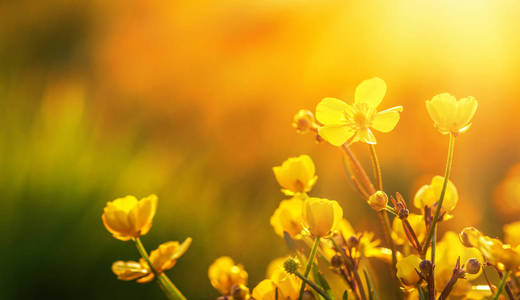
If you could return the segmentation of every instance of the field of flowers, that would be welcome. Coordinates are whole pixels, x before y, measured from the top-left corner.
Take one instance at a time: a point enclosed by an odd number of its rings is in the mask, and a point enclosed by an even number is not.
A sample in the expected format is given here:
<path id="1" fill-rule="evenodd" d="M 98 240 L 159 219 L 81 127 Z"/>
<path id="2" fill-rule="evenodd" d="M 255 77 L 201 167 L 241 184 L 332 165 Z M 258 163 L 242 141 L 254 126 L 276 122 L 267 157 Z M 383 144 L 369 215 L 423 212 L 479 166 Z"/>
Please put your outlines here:
<path id="1" fill-rule="evenodd" d="M 520 91 L 520 3 L 513 1 L 462 0 L 458 1 L 237 1 L 140 1 L 19 1 L 0 3 L 0 219 L 0 254 L 4 258 L 0 275 L 0 299 L 236 299 L 518 299 L 520 295 L 520 144 L 519 133 Z"/>

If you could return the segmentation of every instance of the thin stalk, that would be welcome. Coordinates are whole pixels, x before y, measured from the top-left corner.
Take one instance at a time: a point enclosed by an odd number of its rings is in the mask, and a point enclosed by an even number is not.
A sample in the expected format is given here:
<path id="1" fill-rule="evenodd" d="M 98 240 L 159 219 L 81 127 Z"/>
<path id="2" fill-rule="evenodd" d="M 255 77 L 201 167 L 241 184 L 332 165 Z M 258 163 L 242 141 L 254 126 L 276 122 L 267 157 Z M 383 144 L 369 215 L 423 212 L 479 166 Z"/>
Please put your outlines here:
<path id="1" fill-rule="evenodd" d="M 436 233 L 436 228 L 445 196 L 451 170 L 453 159 L 455 136 L 452 134 L 450 134 L 447 162 L 446 163 L 445 173 L 443 185 L 441 193 L 433 219 L 431 225 L 429 226 L 428 233 L 424 242 L 423 247 L 423 253 L 426 253 L 429 244 L 435 237 L 434 233 Z M 432 263 L 436 262 L 434 259 L 435 251 L 432 251 Z"/>
<path id="2" fill-rule="evenodd" d="M 360 182 L 368 193 L 370 195 L 375 194 L 376 190 L 370 179 L 366 173 L 366 172 L 350 148 L 347 144 L 342 144 L 341 148 L 350 160 L 352 164 L 353 170 L 359 179 Z"/>
<path id="3" fill-rule="evenodd" d="M 304 275 L 302 276 L 306 279 L 308 276 L 311 270 L 315 255 L 316 255 L 317 250 L 319 242 L 320 237 L 316 237 L 316 238 L 312 247 L 311 252 L 308 259 Z M 305 288 L 306 281 L 302 279 L 302 282 L 300 290 L 298 299 L 300 300 L 302 299 Z"/>
<path id="4" fill-rule="evenodd" d="M 187 300 L 178 289 L 164 273 L 157 273 L 152 264 L 150 260 L 149 256 L 140 239 L 141 238 L 135 238 L 134 240 L 137 249 L 140 254 L 147 263 L 154 274 L 158 280 L 160 286 L 163 291 L 169 299 L 174 300 L 174 299 Z"/>
<path id="5" fill-rule="evenodd" d="M 506 284 L 508 278 L 511 272 L 511 271 L 508 270 L 504 275 L 501 280 L 497 289 L 497 291 L 493 298 L 493 300 L 497 300 L 502 292 Z"/>
<path id="6" fill-rule="evenodd" d="M 373 144 L 369 144 L 370 151 L 374 175 L 376 177 L 378 190 L 383 191 L 382 174 L 381 169 L 377 154 L 375 149 L 375 145 Z"/>
<path id="7" fill-rule="evenodd" d="M 327 300 L 331 300 L 328 294 L 320 288 L 314 283 L 304 276 L 298 272 L 293 273 L 302 280 L 302 283 L 305 283 L 312 287 L 315 291 L 319 293 L 323 298 Z"/>

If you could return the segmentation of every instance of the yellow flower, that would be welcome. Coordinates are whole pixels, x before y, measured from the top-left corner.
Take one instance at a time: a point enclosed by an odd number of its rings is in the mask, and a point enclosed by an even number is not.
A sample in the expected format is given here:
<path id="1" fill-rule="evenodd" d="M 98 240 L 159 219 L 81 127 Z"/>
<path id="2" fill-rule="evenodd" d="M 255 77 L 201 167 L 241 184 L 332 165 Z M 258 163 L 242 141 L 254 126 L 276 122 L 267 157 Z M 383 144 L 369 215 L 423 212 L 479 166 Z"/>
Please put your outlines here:
<path id="1" fill-rule="evenodd" d="M 343 214 L 343 210 L 336 201 L 319 198 L 311 198 L 313 197 L 305 199 L 303 210 L 303 218 L 305 226 L 314 237 L 323 237 L 329 235 L 333 231 L 334 231 L 342 219 Z"/>
<path id="2" fill-rule="evenodd" d="M 142 264 L 141 262 L 130 261 L 124 262 L 126 261 L 117 261 L 112 264 L 112 270 L 119 280 L 128 281 L 134 280 L 145 276 L 151 273 L 151 272 L 146 263 Z"/>
<path id="3" fill-rule="evenodd" d="M 300 156 L 287 159 L 282 165 L 273 167 L 273 171 L 276 178 L 280 185 L 283 187 L 282 192 L 287 195 L 293 195 L 297 193 L 305 193 L 311 190 L 316 182 L 317 178 L 315 174 L 315 167 L 311 158 L 307 155 L 300 155 Z"/>
<path id="4" fill-rule="evenodd" d="M 504 239 L 507 244 L 509 244 L 514 247 L 520 245 L 520 221 L 519 221 L 504 225 L 503 229 L 504 233 Z"/>
<path id="5" fill-rule="evenodd" d="M 301 284 L 301 280 L 297 276 L 292 274 L 288 274 L 284 269 L 277 269 L 273 274 L 271 279 L 278 289 L 278 299 L 282 300 L 294 300 L 298 299 Z"/>
<path id="6" fill-rule="evenodd" d="M 282 269 L 284 268 L 284 264 L 287 259 L 291 257 L 289 256 L 285 256 L 283 257 L 279 257 L 275 259 L 270 262 L 267 268 L 266 277 L 268 278 L 272 278 L 274 274 L 278 269 Z"/>
<path id="7" fill-rule="evenodd" d="M 116 199 L 112 202 L 108 202 L 104 209 L 102 217 L 103 222 L 107 230 L 116 238 L 123 241 L 139 237 L 146 234 L 150 230 L 157 205 L 157 196 L 153 194 L 140 200 L 133 196 L 128 196 Z"/>
<path id="8" fill-rule="evenodd" d="M 216 259 L 210 267 L 209 266 L 208 274 L 210 281 L 213 287 L 219 291 L 223 295 L 228 295 L 231 293 L 233 286 L 242 284 L 247 285 L 248 274 L 244 269 L 242 265 L 236 265 L 230 257 L 224 256 Z"/>
<path id="9" fill-rule="evenodd" d="M 331 98 L 325 98 L 316 106 L 316 119 L 325 126 L 319 128 L 319 135 L 330 143 L 335 146 L 340 146 L 349 140 L 352 142 L 360 141 L 371 144 L 375 144 L 376 140 L 370 128 L 383 132 L 390 132 L 398 123 L 403 107 L 399 106 L 378 112 L 376 110 L 383 98 L 386 92 L 386 84 L 381 78 L 373 78 L 361 82 L 357 87 L 355 93 L 355 99 L 353 105 L 348 104 L 339 99 Z"/>
<path id="10" fill-rule="evenodd" d="M 463 98 L 458 100 L 453 96 L 448 93 L 443 93 L 433 97 L 432 99 L 426 101 L 426 107 L 429 114 L 433 121 L 436 128 L 443 134 L 451 133 L 456 135 L 465 131 L 471 126 L 470 122 L 476 111 L 478 104 L 475 98 L 470 96 L 471 97 Z"/>
<path id="11" fill-rule="evenodd" d="M 181 244 L 176 241 L 172 241 L 161 244 L 159 247 L 151 252 L 149 258 L 155 272 L 159 274 L 173 267 L 177 261 L 187 250 L 191 244 L 192 238 L 188 238 Z M 117 261 L 113 263 L 112 268 L 113 273 L 121 280 L 131 280 L 138 279 L 137 282 L 142 283 L 150 282 L 155 276 L 144 259 L 142 257 L 139 262 L 131 261 L 123 262 L 125 261 Z"/>
<path id="12" fill-rule="evenodd" d="M 253 289 L 252 295 L 255 300 L 275 300 L 276 298 L 276 287 L 274 283 L 271 279 L 266 279 L 262 281 Z"/>
<path id="13" fill-rule="evenodd" d="M 434 176 L 430 185 L 425 185 L 420 188 L 416 194 L 414 198 L 414 205 L 419 209 L 423 210 L 426 205 L 432 208 L 436 207 L 440 197 L 444 180 L 444 177 L 440 176 Z M 452 211 L 455 207 L 458 201 L 458 193 L 456 188 L 454 184 L 449 180 L 443 202 L 443 206 L 441 209 L 441 213 L 444 212 L 448 213 Z"/>
<path id="14" fill-rule="evenodd" d="M 270 222 L 274 229 L 276 233 L 282 237 L 284 237 L 284 232 L 286 232 L 292 237 L 296 239 L 301 238 L 301 232 L 303 229 L 302 221 L 303 222 L 302 216 L 303 200 L 297 197 L 290 199 L 281 201 L 279 207 L 275 211 L 271 217 Z"/>
<path id="15" fill-rule="evenodd" d="M 417 273 L 419 270 L 419 265 L 421 260 L 418 256 L 414 255 L 410 255 L 398 261 L 396 265 L 397 271 L 397 276 L 405 286 L 414 286 L 420 281 L 420 277 Z"/>
<path id="16" fill-rule="evenodd" d="M 435 265 L 436 275 L 436 287 L 440 293 L 452 276 L 453 269 L 457 261 L 458 257 L 460 257 L 461 264 L 465 264 L 470 259 L 476 259 L 480 262 L 483 262 L 483 258 L 481 253 L 477 249 L 464 247 L 459 240 L 458 235 L 454 232 L 448 231 L 437 244 L 436 249 Z M 481 273 L 480 269 L 478 273 L 472 274 L 466 273 L 465 279 L 459 279 L 451 292 L 452 295 L 462 296 L 471 291 L 472 285 L 466 280 L 472 280 L 477 278 Z M 430 257 L 431 250 L 430 248 L 426 256 L 426 257 Z"/>
<path id="17" fill-rule="evenodd" d="M 423 215 L 413 214 L 409 214 L 407 218 L 410 225 L 414 231 L 418 240 L 421 241 L 424 239 L 426 232 L 426 227 Z M 391 234 L 393 239 L 396 244 L 400 245 L 404 244 L 409 241 L 403 227 L 402 220 L 397 217 L 393 219 L 392 229 L 393 229 Z"/>
<path id="18" fill-rule="evenodd" d="M 506 269 L 511 270 L 520 266 L 520 245 L 514 248 L 507 244 L 503 244 L 500 240 L 491 238 L 482 234 L 480 231 L 472 227 L 468 227 L 463 229 L 459 237 L 462 244 L 466 247 L 473 247 L 479 250 L 482 255 L 491 263 L 496 265 L 500 264 L 504 265 Z"/>

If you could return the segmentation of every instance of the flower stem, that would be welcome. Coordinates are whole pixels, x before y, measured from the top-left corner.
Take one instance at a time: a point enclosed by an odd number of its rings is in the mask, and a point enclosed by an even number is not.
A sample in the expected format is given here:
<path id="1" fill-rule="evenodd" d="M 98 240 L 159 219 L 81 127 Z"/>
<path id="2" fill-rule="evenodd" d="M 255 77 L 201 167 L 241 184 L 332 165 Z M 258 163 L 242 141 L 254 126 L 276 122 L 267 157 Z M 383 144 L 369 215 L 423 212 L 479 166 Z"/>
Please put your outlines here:
<path id="1" fill-rule="evenodd" d="M 369 144 L 370 151 L 373 169 L 374 169 L 374 176 L 376 177 L 378 190 L 383 191 L 382 174 L 381 169 L 378 157 L 375 149 L 375 145 L 373 144 Z"/>
<path id="2" fill-rule="evenodd" d="M 320 238 L 318 237 L 317 236 L 314 242 L 308 259 L 304 275 L 302 276 L 306 279 L 308 276 L 311 270 L 315 255 L 316 255 L 317 250 L 319 243 Z M 302 299 L 305 288 L 306 281 L 302 279 L 301 289 L 300 287 L 299 298 L 297 299 L 301 300 Z"/>
<path id="3" fill-rule="evenodd" d="M 511 272 L 512 271 L 506 271 L 506 272 L 502 278 L 497 289 L 497 291 L 493 298 L 493 300 L 497 300 L 502 292 L 506 284 L 508 278 Z"/>
<path id="4" fill-rule="evenodd" d="M 443 185 L 439 201 L 438 202 L 434 217 L 430 226 L 423 245 L 423 253 L 426 253 L 430 241 L 432 241 L 432 263 L 435 264 L 435 251 L 434 251 L 436 235 L 436 228 L 439 217 L 445 196 L 446 192 L 452 165 L 453 159 L 455 136 L 452 134 L 450 134 L 447 162 L 446 163 L 445 173 Z"/>
<path id="5" fill-rule="evenodd" d="M 149 256 L 140 239 L 141 238 L 135 238 L 134 240 L 136 247 L 138 251 L 142 257 L 147 263 L 154 274 L 157 278 L 160 286 L 163 291 L 169 299 L 174 300 L 174 299 L 187 300 L 178 289 L 164 273 L 157 273 L 152 264 L 150 260 Z"/>
<path id="6" fill-rule="evenodd" d="M 311 281 L 298 272 L 293 273 L 302 280 L 302 281 L 310 286 L 317 292 L 325 299 L 327 300 L 331 300 L 328 294 Z"/>

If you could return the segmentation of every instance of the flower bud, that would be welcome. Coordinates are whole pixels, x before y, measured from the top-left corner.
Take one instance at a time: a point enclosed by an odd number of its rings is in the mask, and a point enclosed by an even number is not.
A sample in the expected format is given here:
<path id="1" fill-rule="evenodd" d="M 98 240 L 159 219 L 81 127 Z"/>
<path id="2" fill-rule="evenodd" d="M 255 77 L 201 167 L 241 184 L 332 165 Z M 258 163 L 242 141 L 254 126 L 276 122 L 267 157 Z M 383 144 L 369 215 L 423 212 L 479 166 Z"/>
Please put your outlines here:
<path id="1" fill-rule="evenodd" d="M 298 133 L 304 134 L 308 132 L 313 126 L 315 122 L 313 114 L 309 110 L 301 109 L 294 115 L 292 126 L 296 129 Z"/>
<path id="2" fill-rule="evenodd" d="M 343 214 L 343 210 L 336 201 L 319 198 L 314 198 L 310 197 L 305 200 L 302 214 L 304 223 L 309 232 L 315 237 L 324 237 L 329 235 L 336 229 L 342 218 Z"/>
<path id="3" fill-rule="evenodd" d="M 359 244 L 360 241 L 359 240 L 356 236 L 352 236 L 348 238 L 347 243 L 347 247 L 350 248 L 356 248 Z"/>
<path id="4" fill-rule="evenodd" d="M 312 292 L 308 291 L 306 291 L 303 293 L 302 300 L 315 300 L 315 298 Z"/>
<path id="5" fill-rule="evenodd" d="M 476 259 L 475 258 L 471 258 L 470 260 L 469 258 L 465 264 L 465 272 L 469 274 L 477 274 L 480 270 L 481 266 L 480 262 Z"/>
<path id="6" fill-rule="evenodd" d="M 344 263 L 345 262 L 342 256 L 338 254 L 335 254 L 331 259 L 331 265 L 336 268 L 340 268 Z"/>
<path id="7" fill-rule="evenodd" d="M 429 260 L 424 260 L 419 264 L 419 268 L 423 276 L 427 278 L 427 277 L 431 276 L 433 268 L 433 265 L 431 261 Z"/>
<path id="8" fill-rule="evenodd" d="M 245 300 L 249 298 L 248 295 L 249 297 L 250 292 L 248 287 L 242 284 L 238 284 L 240 285 L 234 285 L 232 288 L 232 293 L 231 291 L 232 299 L 235 300 Z"/>
<path id="9" fill-rule="evenodd" d="M 386 206 L 388 202 L 388 198 L 387 194 L 382 191 L 377 191 L 369 197 L 368 201 L 368 205 L 373 209 L 377 211 L 381 211 L 381 210 L 385 209 Z"/>
<path id="10" fill-rule="evenodd" d="M 285 261 L 283 266 L 284 266 L 285 271 L 290 274 L 293 274 L 297 272 L 300 265 L 299 261 L 295 258 L 291 257 Z"/>

